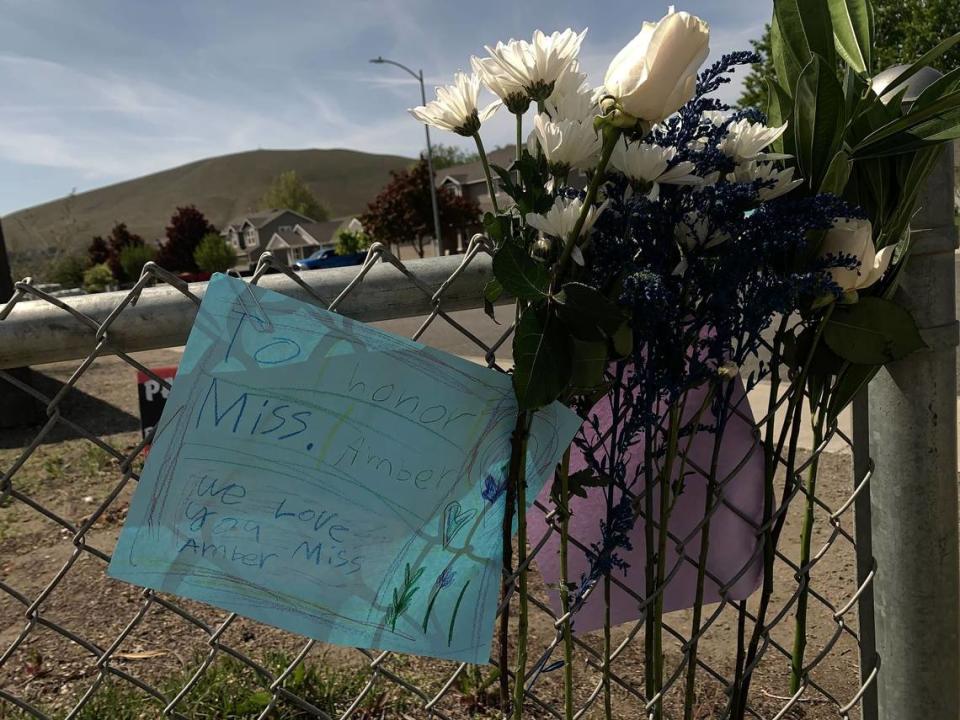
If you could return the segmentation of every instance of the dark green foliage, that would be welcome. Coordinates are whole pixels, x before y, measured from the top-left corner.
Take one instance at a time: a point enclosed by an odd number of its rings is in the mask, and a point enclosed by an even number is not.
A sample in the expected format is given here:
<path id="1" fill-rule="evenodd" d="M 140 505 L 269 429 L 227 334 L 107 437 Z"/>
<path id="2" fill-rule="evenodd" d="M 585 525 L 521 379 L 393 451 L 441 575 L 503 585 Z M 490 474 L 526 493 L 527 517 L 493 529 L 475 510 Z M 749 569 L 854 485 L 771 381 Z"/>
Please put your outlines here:
<path id="1" fill-rule="evenodd" d="M 97 293 L 106 291 L 114 282 L 115 278 L 108 265 L 104 264 L 99 264 L 91 267 L 86 270 L 83 275 L 83 289 L 90 293 Z"/>
<path id="2" fill-rule="evenodd" d="M 434 235 L 434 228 L 430 190 L 430 176 L 426 161 L 422 159 L 413 168 L 391 173 L 391 179 L 368 206 L 367 211 L 359 218 L 368 236 L 389 246 L 399 245 L 414 240 L 418 242 L 418 251 L 422 255 L 422 237 Z M 476 203 L 445 188 L 438 188 L 437 193 L 441 230 L 446 235 L 451 235 L 477 223 L 480 217 L 480 208 Z"/>
<path id="3" fill-rule="evenodd" d="M 196 272 L 198 268 L 194 255 L 202 240 L 210 234 L 216 234 L 217 230 L 195 206 L 178 207 L 166 229 L 166 240 L 161 246 L 157 258 L 157 263 L 166 269 L 175 272 Z"/>
<path id="4" fill-rule="evenodd" d="M 437 171 L 458 165 L 474 162 L 480 159 L 478 153 L 466 151 L 462 148 L 439 143 L 441 144 L 432 144 L 432 159 L 434 170 Z"/>
<path id="5" fill-rule="evenodd" d="M 872 74 L 894 65 L 911 62 L 943 39 L 960 31 L 960 11 L 955 0 L 913 0 L 907 3 L 900 0 L 873 0 L 874 37 L 870 47 L 870 69 Z M 775 75 L 771 50 L 771 26 L 767 24 L 761 38 L 751 41 L 754 50 L 761 55 L 761 62 L 753 65 L 744 79 L 743 90 L 738 102 L 741 107 L 766 107 L 768 90 L 764 79 Z M 931 62 L 931 66 L 944 73 L 960 66 L 960 45 Z"/>
<path id="6" fill-rule="evenodd" d="M 51 271 L 51 280 L 61 285 L 66 288 L 78 287 L 82 285 L 84 271 L 89 267 L 88 263 L 85 259 L 75 254 L 65 254 L 55 262 Z"/>
<path id="7" fill-rule="evenodd" d="M 142 245 L 128 246 L 121 251 L 119 260 L 122 270 L 122 279 L 125 281 L 134 281 L 138 279 L 144 265 L 154 259 L 156 252 L 152 246 Z"/>
<path id="8" fill-rule="evenodd" d="M 306 216 L 317 222 L 326 221 L 329 217 L 329 213 L 299 176 L 295 170 L 288 170 L 277 176 L 262 198 L 258 209 L 264 210 L 275 209 L 288 209 Z"/>
<path id="9" fill-rule="evenodd" d="M 210 273 L 225 272 L 233 267 L 237 262 L 237 255 L 233 247 L 222 237 L 217 233 L 210 233 L 203 237 L 194 254 L 194 259 L 199 269 Z"/>
<path id="10" fill-rule="evenodd" d="M 349 255 L 365 251 L 371 246 L 371 238 L 364 231 L 353 231 L 345 229 L 338 232 L 336 238 L 335 250 L 338 255 Z"/>

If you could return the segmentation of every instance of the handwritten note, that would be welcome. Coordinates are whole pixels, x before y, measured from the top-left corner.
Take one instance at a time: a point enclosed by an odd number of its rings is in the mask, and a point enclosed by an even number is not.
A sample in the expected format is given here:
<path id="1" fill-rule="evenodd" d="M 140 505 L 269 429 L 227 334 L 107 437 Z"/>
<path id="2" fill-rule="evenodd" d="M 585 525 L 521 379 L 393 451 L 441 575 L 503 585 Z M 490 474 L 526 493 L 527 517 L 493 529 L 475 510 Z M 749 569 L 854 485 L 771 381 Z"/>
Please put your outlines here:
<path id="1" fill-rule="evenodd" d="M 108 573 L 115 578 L 209 603 L 300 634 L 341 645 L 392 650 L 477 663 L 488 662 L 500 578 L 505 479 L 516 407 L 509 377 L 423 345 L 220 274 L 209 283 Z M 556 403 L 535 414 L 527 460 L 528 498 L 536 496 L 581 422 L 574 413 Z"/>

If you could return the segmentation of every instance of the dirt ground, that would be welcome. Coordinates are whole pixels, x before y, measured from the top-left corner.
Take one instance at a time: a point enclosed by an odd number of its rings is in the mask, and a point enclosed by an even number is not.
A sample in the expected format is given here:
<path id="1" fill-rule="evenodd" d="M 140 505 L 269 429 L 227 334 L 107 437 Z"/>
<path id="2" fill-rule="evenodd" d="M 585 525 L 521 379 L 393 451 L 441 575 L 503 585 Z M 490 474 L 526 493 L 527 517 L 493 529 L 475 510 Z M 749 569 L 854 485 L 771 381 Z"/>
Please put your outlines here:
<path id="1" fill-rule="evenodd" d="M 40 705 L 59 718 L 87 691 L 98 675 L 92 652 L 109 647 L 142 608 L 142 589 L 106 577 L 103 555 L 110 553 L 123 522 L 133 488 L 123 480 L 112 457 L 69 428 L 58 423 L 13 478 L 13 487 L 57 516 L 78 526 L 113 492 L 117 497 L 85 535 L 83 549 L 75 546 L 70 532 L 22 501 L 11 498 L 0 507 L 0 690 Z M 111 665 L 138 680 L 156 686 L 195 669 L 208 647 L 209 634 L 155 602 L 132 632 L 116 648 Z M 835 620 L 833 610 L 815 599 L 810 606 L 808 660 L 830 648 L 811 674 L 816 684 L 784 718 L 839 718 L 837 707 L 851 701 L 859 685 L 855 610 Z M 111 446 L 125 452 L 140 440 L 134 369 L 114 358 L 99 358 L 64 401 L 63 414 L 104 439 Z M 837 537 L 812 574 L 811 586 L 836 609 L 844 607 L 856 590 L 854 548 L 818 508 L 813 552 Z M 700 644 L 701 658 L 718 674 L 730 678 L 736 653 L 737 610 L 731 605 L 707 607 L 708 632 Z M 241 619 L 231 624 L 218 641 L 259 660 L 278 650 L 296 654 L 306 641 L 286 632 Z M 775 717 L 788 697 L 788 659 L 771 645 L 757 671 L 752 703 L 760 718 Z M 438 692 L 455 668 L 454 664 L 393 655 L 380 666 L 384 675 L 394 674 L 432 694 Z M 828 454 L 822 461 L 818 495 L 829 508 L 839 508 L 849 496 L 852 481 L 849 456 Z M 783 610 L 784 618 L 772 631 L 770 642 L 788 650 L 792 646 L 793 610 L 783 606 L 796 584 L 789 567 L 779 562 L 772 617 Z M 642 628 L 613 662 L 616 677 L 637 688 L 644 686 Z M 317 644 L 310 652 L 307 662 L 347 670 L 367 666 L 371 660 L 360 651 Z M 379 717 L 423 717 L 417 698 L 381 677 L 378 681 L 398 710 L 389 704 Z M 725 703 L 722 684 L 703 671 L 696 719 L 705 720 L 719 715 Z M 0 471 L 8 471 L 38 430 L 0 431 Z M 600 675 L 587 650 L 576 650 L 577 700 L 586 700 Z M 530 636 L 530 657 L 535 659 L 554 636 L 552 620 L 534 608 Z M 477 716 L 482 710 L 464 701 L 463 682 L 457 682 L 436 708 L 453 717 Z M 39 367 L 38 387 L 50 395 L 71 375 L 76 362 Z M 556 705 L 561 697 L 561 671 L 546 672 L 535 685 L 535 696 Z M 795 506 L 787 521 L 781 547 L 786 556 L 797 561 L 800 513 Z M 616 717 L 640 717 L 640 702 L 617 684 L 612 692 Z M 180 604 L 213 629 L 227 616 L 222 610 L 183 600 Z M 138 355 L 150 367 L 177 363 L 179 353 L 167 350 Z M 667 621 L 682 638 L 690 629 L 689 611 L 668 614 Z M 614 648 L 636 631 L 630 624 L 613 629 Z M 668 647 L 667 668 L 677 667 L 681 658 L 679 641 Z M 161 706 L 144 700 L 142 718 L 161 717 Z M 594 651 L 603 647 L 599 632 L 582 637 Z M 852 534 L 853 511 L 842 514 L 839 527 Z M 12 705 L 0 698 L 0 718 L 15 717 Z M 545 589 L 534 572 L 534 597 L 546 601 Z M 531 699 L 528 717 L 551 717 Z M 89 645 L 73 642 L 51 628 L 50 623 Z M 27 637 L 12 654 L 2 655 L 26 631 Z M 30 623 L 27 615 L 37 606 L 42 620 Z M 676 708 L 678 689 L 668 697 L 668 708 Z M 601 702 L 586 717 L 602 717 Z M 747 605 L 755 610 L 756 594 Z"/>

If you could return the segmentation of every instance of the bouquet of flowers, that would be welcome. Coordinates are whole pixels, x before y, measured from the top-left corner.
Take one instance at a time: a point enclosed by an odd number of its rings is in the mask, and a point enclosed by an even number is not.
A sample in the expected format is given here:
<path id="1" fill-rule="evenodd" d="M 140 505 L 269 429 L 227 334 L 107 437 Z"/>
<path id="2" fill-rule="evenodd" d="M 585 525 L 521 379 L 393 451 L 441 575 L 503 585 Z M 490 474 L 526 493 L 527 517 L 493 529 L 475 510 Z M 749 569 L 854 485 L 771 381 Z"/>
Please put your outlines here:
<path id="1" fill-rule="evenodd" d="M 514 297 L 513 382 L 519 407 L 506 488 L 503 594 L 519 594 L 513 692 L 507 678 L 509 614 L 505 608 L 500 625 L 501 700 L 504 711 L 522 717 L 524 691 L 550 663 L 551 649 L 562 645 L 566 717 L 573 718 L 572 638 L 578 613 L 594 593 L 604 595 L 603 702 L 611 718 L 611 583 L 616 579 L 632 585 L 645 626 L 645 692 L 652 717 L 661 718 L 666 681 L 662 626 L 667 588 L 683 561 L 694 561 L 693 626 L 684 654 L 684 716 L 692 717 L 697 681 L 697 642 L 709 589 L 737 579 L 738 573 L 710 580 L 711 522 L 736 476 L 719 462 L 728 429 L 743 413 L 743 395 L 762 379 L 771 382 L 769 411 L 756 428 L 763 454 L 754 553 L 763 587 L 755 630 L 736 657 L 737 679 L 725 716 L 743 717 L 773 584 L 773 559 L 783 520 L 773 479 L 785 462 L 788 500 L 803 479 L 812 504 L 816 462 L 801 480 L 795 470 L 798 430 L 805 398 L 810 400 L 816 443 L 835 426 L 837 415 L 879 366 L 923 346 L 909 313 L 889 298 L 909 247 L 908 224 L 938 143 L 957 135 L 958 80 L 948 75 L 909 107 L 880 98 L 889 88 L 870 87 L 869 27 L 831 17 L 826 5 L 796 13 L 795 2 L 776 3 L 773 52 L 778 64 L 767 110 L 729 108 L 713 96 L 735 68 L 758 60 L 750 51 L 728 54 L 707 67 L 709 28 L 701 18 L 672 10 L 657 22 L 645 22 L 638 35 L 612 59 L 600 86 L 590 85 L 577 60 L 584 34 L 569 30 L 496 44 L 429 103 L 410 112 L 425 123 L 474 139 L 485 170 L 492 211 L 483 220 L 494 249 L 493 276 L 484 293 L 489 315 L 503 294 Z M 557 399 L 580 410 L 585 425 L 559 467 L 549 496 L 559 540 L 559 637 L 546 654 L 527 667 L 527 496 L 524 478 L 527 436 L 533 412 Z M 569 576 L 571 497 L 590 494 L 602 501 L 586 569 L 579 578 Z M 696 477 L 701 505 L 684 559 L 675 556 L 675 508 L 691 487 L 691 447 L 706 446 L 709 460 Z M 480 133 L 484 123 L 501 108 L 516 116 L 516 161 L 509 167 L 489 166 Z M 803 676 L 806 587 L 798 600 L 793 683 Z M 631 568 L 625 556 L 635 542 L 643 544 L 642 567 Z M 934 56 L 928 54 L 893 81 L 894 91 Z M 800 568 L 809 562 L 811 511 L 805 524 Z M 516 522 L 518 566 L 514 584 L 512 528 Z M 488 104 L 479 102 L 484 87 L 497 98 Z M 775 408 L 785 405 L 787 419 L 778 424 Z M 741 379 L 739 370 L 752 361 L 756 369 Z"/>

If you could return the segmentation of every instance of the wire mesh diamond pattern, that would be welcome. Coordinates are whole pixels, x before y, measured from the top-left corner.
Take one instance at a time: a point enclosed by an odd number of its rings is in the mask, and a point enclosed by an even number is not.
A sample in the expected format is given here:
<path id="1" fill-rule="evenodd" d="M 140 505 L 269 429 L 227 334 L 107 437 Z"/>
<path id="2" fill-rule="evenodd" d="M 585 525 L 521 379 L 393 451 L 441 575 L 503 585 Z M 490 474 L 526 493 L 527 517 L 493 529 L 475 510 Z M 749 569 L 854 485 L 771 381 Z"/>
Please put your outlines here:
<path id="1" fill-rule="evenodd" d="M 142 699 L 142 717 L 186 718 L 214 692 L 222 717 L 291 718 L 428 718 L 498 717 L 496 642 L 490 666 L 474 666 L 368 650 L 333 648 L 189 600 L 104 579 L 106 564 L 149 438 L 121 445 L 67 410 L 70 398 L 109 354 L 168 388 L 170 384 L 111 340 L 111 327 L 148 286 L 165 282 L 198 306 L 201 299 L 178 277 L 150 263 L 136 284 L 101 323 L 26 281 L 17 284 L 15 297 L 0 312 L 0 323 L 24 301 L 45 302 L 58 309 L 63 322 L 77 323 L 88 331 L 91 349 L 56 393 L 47 394 L 0 370 L 0 380 L 44 404 L 48 420 L 0 465 L 0 544 L 5 545 L 3 517 L 17 517 L 39 549 L 18 547 L 17 553 L 37 553 L 29 579 L 10 570 L 14 560 L 5 548 L 0 568 L 0 614 L 7 619 L 0 631 L 0 718 L 96 718 L 112 693 L 133 693 Z M 751 521 L 758 538 L 773 527 L 784 538 L 794 531 L 798 515 L 808 504 L 817 519 L 812 556 L 802 568 L 790 543 L 778 543 L 775 553 L 775 587 L 769 607 L 758 608 L 757 592 L 746 601 L 728 597 L 733 582 L 762 560 L 763 543 L 732 581 L 713 578 L 721 598 L 694 621 L 689 610 L 669 613 L 664 617 L 666 668 L 662 694 L 648 698 L 644 684 L 644 612 L 657 599 L 639 594 L 629 574 L 610 581 L 635 600 L 642 619 L 612 628 L 607 673 L 601 632 L 574 635 L 575 718 L 603 717 L 605 674 L 609 682 L 613 717 L 643 717 L 662 698 L 666 717 L 715 718 L 729 712 L 737 668 L 754 676 L 746 716 L 758 718 L 858 718 L 861 697 L 876 676 L 875 658 L 864 658 L 862 674 L 856 609 L 873 576 L 858 584 L 853 569 L 857 550 L 852 525 L 855 498 L 866 489 L 871 473 L 852 481 L 847 459 L 835 453 L 837 444 L 852 449 L 851 438 L 833 426 L 821 444 L 801 458 L 778 457 L 782 497 L 762 527 Z M 352 282 L 335 298 L 321 298 L 304 278 L 265 253 L 249 281 L 256 284 L 269 272 L 282 272 L 320 305 L 336 312 L 346 297 L 364 292 L 364 278 L 378 263 L 393 266 L 397 283 L 420 290 L 433 308 L 411 336 L 430 343 L 430 329 L 440 326 L 466 341 L 489 366 L 504 371 L 513 329 L 506 306 L 497 313 L 502 325 L 478 313 L 469 316 L 485 328 L 468 327 L 444 307 L 445 294 L 469 265 L 491 253 L 485 238 L 473 238 L 457 270 L 440 287 L 431 287 L 416 275 L 423 262 L 405 263 L 383 246 L 374 246 Z M 525 717 L 563 718 L 563 673 L 558 667 L 562 620 L 553 611 L 548 591 L 536 572 L 538 554 L 558 527 L 556 507 L 538 502 L 546 534 L 529 538 L 530 602 L 529 662 L 525 679 Z M 794 694 L 787 691 L 795 607 L 805 583 L 809 583 L 811 628 L 801 686 Z M 724 502 L 722 498 L 687 538 L 669 534 L 677 558 L 668 578 L 683 564 L 698 567 L 698 544 L 691 540 Z M 75 501 L 89 473 L 109 479 L 109 488 L 78 515 Z M 813 493 L 803 483 L 804 471 L 815 461 L 845 480 Z M 47 488 L 28 478 L 27 467 L 41 466 L 46 481 L 63 483 L 74 502 L 44 500 Z M 684 715 L 682 704 L 686 667 L 695 653 L 698 670 L 696 705 Z M 57 434 L 68 433 L 80 459 L 65 466 L 58 454 Z M 509 602 L 516 613 L 518 567 L 514 567 Z M 768 405 L 782 414 L 785 393 Z M 585 552 L 587 544 L 571 536 L 570 546 Z M 736 472 L 720 480 L 721 491 Z"/>

